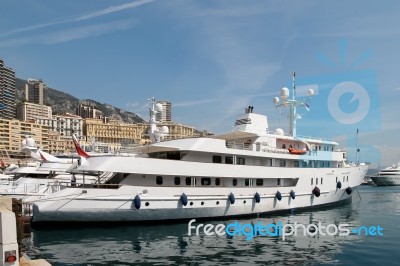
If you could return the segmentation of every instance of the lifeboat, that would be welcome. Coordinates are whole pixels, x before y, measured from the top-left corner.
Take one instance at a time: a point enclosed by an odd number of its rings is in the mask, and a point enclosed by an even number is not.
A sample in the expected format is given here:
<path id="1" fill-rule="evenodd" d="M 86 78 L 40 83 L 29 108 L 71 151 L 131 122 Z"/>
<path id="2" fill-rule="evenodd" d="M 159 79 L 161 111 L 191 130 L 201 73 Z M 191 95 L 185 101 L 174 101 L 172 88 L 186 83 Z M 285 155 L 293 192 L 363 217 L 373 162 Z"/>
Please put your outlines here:
<path id="1" fill-rule="evenodd" d="M 307 152 L 307 150 L 300 150 L 292 148 L 289 148 L 288 150 L 290 154 L 301 155 L 306 154 Z"/>

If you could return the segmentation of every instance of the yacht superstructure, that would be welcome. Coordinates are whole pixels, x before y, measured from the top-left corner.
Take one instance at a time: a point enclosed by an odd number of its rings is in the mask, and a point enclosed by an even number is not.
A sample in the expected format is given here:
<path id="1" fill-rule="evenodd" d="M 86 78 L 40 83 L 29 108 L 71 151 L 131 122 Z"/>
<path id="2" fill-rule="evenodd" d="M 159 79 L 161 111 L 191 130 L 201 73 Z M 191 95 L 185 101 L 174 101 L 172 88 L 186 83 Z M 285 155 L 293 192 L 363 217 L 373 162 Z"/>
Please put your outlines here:
<path id="1" fill-rule="evenodd" d="M 399 163 L 393 165 L 393 166 L 380 170 L 378 174 L 373 176 L 370 176 L 371 180 L 378 186 L 391 186 L 400 185 L 400 162 L 397 162 Z"/>

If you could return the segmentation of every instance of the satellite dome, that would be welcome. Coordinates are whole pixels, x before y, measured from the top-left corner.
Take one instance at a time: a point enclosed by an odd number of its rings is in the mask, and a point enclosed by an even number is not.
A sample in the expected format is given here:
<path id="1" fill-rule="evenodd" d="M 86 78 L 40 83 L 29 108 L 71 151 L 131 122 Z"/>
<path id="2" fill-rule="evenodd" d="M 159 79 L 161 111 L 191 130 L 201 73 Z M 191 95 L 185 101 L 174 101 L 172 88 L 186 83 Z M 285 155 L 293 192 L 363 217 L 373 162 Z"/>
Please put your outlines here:
<path id="1" fill-rule="evenodd" d="M 167 134 L 169 133 L 169 128 L 166 126 L 162 126 L 162 133 Z"/>
<path id="2" fill-rule="evenodd" d="M 163 111 L 163 107 L 161 103 L 157 103 L 155 106 L 155 111 L 162 112 Z"/>
<path id="3" fill-rule="evenodd" d="M 284 86 L 281 90 L 281 98 L 285 100 L 288 98 L 289 94 L 289 89 L 285 87 Z"/>
<path id="4" fill-rule="evenodd" d="M 284 134 L 284 130 L 280 128 L 278 128 L 275 130 L 275 134 L 278 135 L 283 136 Z"/>
<path id="5" fill-rule="evenodd" d="M 308 94 L 309 96 L 313 96 L 315 93 L 313 89 L 308 89 Z"/>
<path id="6" fill-rule="evenodd" d="M 36 144 L 34 139 L 30 137 L 27 137 L 26 140 L 26 146 L 29 147 L 36 147 Z"/>

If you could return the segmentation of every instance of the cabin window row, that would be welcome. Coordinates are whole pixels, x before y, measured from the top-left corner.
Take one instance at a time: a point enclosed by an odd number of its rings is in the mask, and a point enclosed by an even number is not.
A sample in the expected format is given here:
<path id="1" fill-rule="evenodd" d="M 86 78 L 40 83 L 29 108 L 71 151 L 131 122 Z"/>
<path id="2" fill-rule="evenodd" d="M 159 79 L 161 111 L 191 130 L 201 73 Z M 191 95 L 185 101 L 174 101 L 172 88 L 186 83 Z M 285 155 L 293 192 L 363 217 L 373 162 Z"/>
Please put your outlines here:
<path id="1" fill-rule="evenodd" d="M 245 179 L 244 180 L 244 186 L 247 187 L 253 186 L 255 180 L 255 185 L 258 186 L 264 186 L 264 179 L 260 178 L 256 179 L 252 179 L 247 178 Z M 187 177 L 183 180 L 185 180 L 185 185 L 188 186 L 195 186 L 196 184 L 197 178 L 193 177 Z M 202 186 L 209 186 L 213 185 L 212 183 L 212 179 L 208 177 L 204 177 L 199 179 Z M 174 185 L 178 186 L 181 185 L 181 177 L 175 175 L 174 180 Z M 164 181 L 162 176 L 156 176 L 156 184 L 159 185 L 163 185 L 163 181 Z M 214 185 L 216 186 L 220 186 L 221 184 L 221 179 L 219 178 L 215 178 L 214 181 Z M 233 180 L 232 178 L 232 185 L 234 186 L 238 186 L 238 179 L 234 178 Z M 277 177 L 277 183 L 276 183 L 279 187 L 281 184 L 281 179 Z M 321 179 L 321 185 L 322 183 L 322 177 Z"/>
<path id="2" fill-rule="evenodd" d="M 185 185 L 189 186 L 194 185 L 196 185 L 196 180 L 198 180 L 194 177 L 187 177 L 183 180 L 185 180 Z M 201 183 L 201 185 L 206 186 L 211 186 L 212 184 L 211 178 L 205 177 L 200 179 Z M 156 184 L 158 185 L 162 185 L 163 183 L 163 177 L 161 176 L 156 176 Z M 177 176 L 175 177 L 174 178 L 174 185 L 178 185 L 177 186 L 181 185 L 181 177 Z M 215 180 L 214 182 L 216 186 L 220 186 L 221 185 L 221 181 L 220 178 L 215 178 Z"/>
<path id="3" fill-rule="evenodd" d="M 234 164 L 234 156 L 225 156 L 224 160 L 225 164 Z M 223 160 L 221 159 L 224 157 L 217 155 L 213 155 L 212 160 L 213 163 L 222 163 Z M 236 164 L 241 165 L 245 165 L 245 158 L 243 157 L 236 157 Z"/>

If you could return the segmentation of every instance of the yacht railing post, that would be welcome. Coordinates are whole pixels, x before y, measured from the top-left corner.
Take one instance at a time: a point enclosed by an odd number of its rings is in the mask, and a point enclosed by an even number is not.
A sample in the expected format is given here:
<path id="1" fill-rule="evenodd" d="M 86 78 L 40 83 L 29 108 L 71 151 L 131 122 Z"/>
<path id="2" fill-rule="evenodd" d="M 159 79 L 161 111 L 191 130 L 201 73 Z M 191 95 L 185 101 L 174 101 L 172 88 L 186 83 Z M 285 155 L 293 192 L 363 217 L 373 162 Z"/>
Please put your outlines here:
<path id="1" fill-rule="evenodd" d="M 83 170 L 83 188 L 85 188 L 85 174 Z"/>

